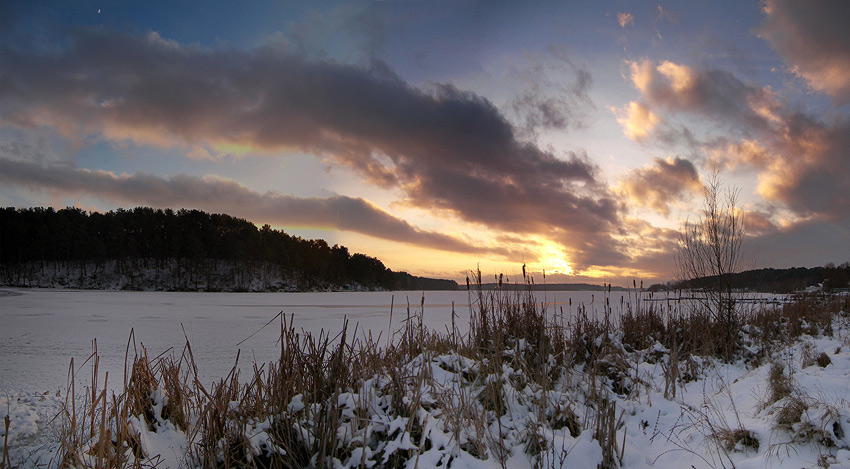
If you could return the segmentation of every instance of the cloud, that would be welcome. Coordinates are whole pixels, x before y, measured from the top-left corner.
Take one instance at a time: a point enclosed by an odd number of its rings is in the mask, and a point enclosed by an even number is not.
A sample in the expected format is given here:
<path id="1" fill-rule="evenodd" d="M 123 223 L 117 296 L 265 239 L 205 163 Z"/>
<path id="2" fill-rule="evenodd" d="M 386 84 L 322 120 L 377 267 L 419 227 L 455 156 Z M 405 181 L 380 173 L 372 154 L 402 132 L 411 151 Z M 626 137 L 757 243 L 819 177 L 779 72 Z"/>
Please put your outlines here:
<path id="1" fill-rule="evenodd" d="M 63 194 L 80 194 L 122 204 L 145 205 L 160 208 L 177 207 L 196 208 L 212 212 L 222 212 L 270 224 L 317 227 L 351 231 L 374 237 L 436 249 L 467 253 L 493 254 L 503 256 L 513 254 L 506 250 L 483 247 L 455 237 L 419 229 L 377 207 L 366 200 L 338 195 L 326 198 L 301 198 L 274 192 L 258 193 L 228 179 L 182 175 L 165 178 L 143 173 L 117 175 L 106 171 L 93 171 L 56 164 L 44 165 L 0 156 L 0 181 L 6 184 L 28 187 L 34 190 Z"/>
<path id="2" fill-rule="evenodd" d="M 850 35 L 847 28 L 850 23 L 850 3 L 843 0 L 828 0 L 813 2 L 802 2 L 791 0 L 767 0 L 764 4 L 765 21 L 759 31 L 761 37 L 769 41 L 796 73 L 807 81 L 813 89 L 830 94 L 840 103 L 847 103 L 850 99 Z"/>
<path id="3" fill-rule="evenodd" d="M 804 216 L 821 215 L 833 218 L 850 218 L 850 159 L 847 154 L 850 147 L 850 121 L 845 119 L 828 124 L 814 120 L 808 116 L 798 113 L 793 113 L 785 118 L 783 132 L 770 146 L 776 155 L 759 176 L 759 192 L 767 198 L 781 201 L 794 211 Z"/>
<path id="4" fill-rule="evenodd" d="M 635 141 L 640 142 L 647 138 L 659 122 L 659 118 L 644 104 L 640 102 L 631 101 L 624 110 L 613 109 L 619 123 L 623 126 L 625 135 Z"/>
<path id="5" fill-rule="evenodd" d="M 531 137 L 536 137 L 540 130 L 551 129 L 565 130 L 569 128 L 583 128 L 587 126 L 588 112 L 596 108 L 589 94 L 593 84 L 593 78 L 585 67 L 575 64 L 563 49 L 551 48 L 545 62 L 530 54 L 525 54 L 529 65 L 513 73 L 526 85 L 510 103 L 511 109 L 518 119 L 521 130 Z M 568 77 L 575 77 L 571 81 Z"/>
<path id="6" fill-rule="evenodd" d="M 619 183 L 618 188 L 638 206 L 645 206 L 665 215 L 670 214 L 670 205 L 681 199 L 701 191 L 703 187 L 696 169 L 692 163 L 686 159 L 669 157 L 665 159 L 655 157 L 652 162 L 642 168 L 634 170 Z"/>
<path id="7" fill-rule="evenodd" d="M 624 28 L 628 25 L 634 25 L 634 17 L 631 13 L 625 12 L 619 12 L 617 15 L 617 20 L 619 25 Z"/>
<path id="8" fill-rule="evenodd" d="M 688 132 L 675 140 L 700 146 L 708 165 L 724 167 L 731 171 L 756 171 L 758 179 L 757 192 L 768 202 L 763 209 L 746 208 L 745 217 L 749 235 L 745 241 L 745 251 L 759 265 L 781 267 L 822 265 L 827 262 L 844 261 L 836 258 L 850 239 L 850 159 L 846 156 L 850 145 L 850 119 L 838 117 L 828 122 L 791 108 L 770 89 L 742 81 L 729 72 L 717 70 L 704 70 L 670 62 L 655 63 L 647 60 L 631 63 L 631 78 L 649 112 L 656 113 L 663 122 L 674 118 L 670 115 L 687 114 L 703 119 L 721 135 L 697 137 Z M 631 261 L 660 270 L 669 255 L 657 250 L 639 247 L 649 254 L 631 253 Z M 656 126 L 646 138 L 655 138 L 664 143 L 674 144 L 664 133 L 670 131 L 666 126 Z M 665 194 L 652 193 L 644 198 L 649 206 L 664 200 Z M 644 168 L 635 173 L 655 176 L 656 172 Z M 621 184 L 627 188 L 629 178 Z"/>
<path id="9" fill-rule="evenodd" d="M 755 170 L 758 174 L 757 193 L 767 200 L 781 203 L 803 218 L 818 215 L 834 218 L 850 217 L 850 161 L 847 157 L 847 152 L 850 147 L 850 122 L 846 119 L 825 123 L 798 112 L 791 112 L 782 116 L 775 126 L 758 134 L 759 138 L 728 142 L 709 150 L 709 161 L 733 170 Z"/>
<path id="10" fill-rule="evenodd" d="M 645 220 L 634 218 L 625 218 L 626 229 L 635 236 L 630 240 L 631 248 L 631 258 L 628 263 L 623 264 L 623 268 L 644 272 L 640 275 L 631 277 L 636 278 L 658 277 L 669 278 L 675 262 L 675 256 L 678 248 L 679 232 L 675 229 L 654 226 Z"/>
<path id="11" fill-rule="evenodd" d="M 780 226 L 774 222 L 772 214 L 757 210 L 745 210 L 743 214 L 744 223 L 747 235 L 754 237 L 761 237 L 773 235 L 780 230 Z"/>
<path id="12" fill-rule="evenodd" d="M 566 246 L 578 263 L 594 264 L 611 255 L 610 233 L 615 231 L 621 208 L 598 177 L 598 168 L 582 151 L 558 155 L 517 139 L 516 130 L 490 102 L 480 96 L 440 83 L 427 90 L 411 87 L 379 61 L 363 67 L 324 61 L 310 61 L 281 45 L 268 45 L 247 51 L 221 46 L 214 49 L 176 43 L 151 33 L 143 37 L 126 35 L 107 29 L 81 29 L 70 34 L 67 47 L 49 51 L 26 51 L 1 45 L 0 118 L 7 125 L 53 128 L 69 136 L 93 135 L 112 140 L 166 146 L 210 147 L 244 146 L 272 151 L 309 151 L 331 163 L 349 167 L 371 183 L 400 190 L 409 205 L 446 212 L 470 222 L 517 233 L 553 233 L 571 244 Z"/>
<path id="13" fill-rule="evenodd" d="M 839 118 L 827 123 L 805 113 L 788 108 L 769 87 L 760 87 L 739 80 L 732 73 L 716 70 L 702 70 L 670 62 L 654 63 L 650 61 L 630 63 L 632 82 L 642 94 L 650 113 L 686 113 L 705 118 L 715 126 L 725 130 L 726 135 L 707 147 L 711 163 L 722 164 L 731 169 L 750 168 L 758 171 L 758 191 L 765 199 L 783 204 L 802 217 L 817 215 L 834 218 L 850 217 L 850 159 L 846 157 L 850 142 L 850 120 Z"/>
<path id="14" fill-rule="evenodd" d="M 667 21 L 671 23 L 678 23 L 680 18 L 680 14 L 678 12 L 668 9 L 663 8 L 659 2 L 656 9 L 657 13 L 654 22 L 660 22 Z"/>
<path id="15" fill-rule="evenodd" d="M 729 128 L 736 129 L 740 124 L 744 124 L 749 128 L 758 129 L 767 127 L 777 119 L 776 112 L 780 106 L 774 93 L 768 88 L 763 88 L 741 81 L 728 71 L 718 70 L 701 70 L 668 61 L 663 61 L 657 64 L 649 60 L 629 62 L 632 82 L 645 98 L 650 109 L 654 111 L 658 109 L 676 112 L 694 112 L 715 119 L 729 122 Z M 730 116 L 735 120 L 729 121 Z"/>
<path id="16" fill-rule="evenodd" d="M 829 262 L 840 263 L 850 260 L 850 256 L 846 250 L 847 242 L 850 237 L 850 219 L 832 221 L 819 218 L 813 218 L 783 228 L 768 232 L 758 237 L 745 238 L 743 250 L 759 267 L 811 267 L 825 264 Z"/>
<path id="17" fill-rule="evenodd" d="M 750 139 L 743 139 L 743 140 L 732 142 L 726 142 L 721 146 L 716 146 L 709 151 L 709 158 L 713 165 L 719 167 L 724 166 L 732 171 L 743 167 L 754 168 L 763 168 L 769 166 L 773 160 L 773 156 L 768 148 L 762 146 L 758 140 Z"/>

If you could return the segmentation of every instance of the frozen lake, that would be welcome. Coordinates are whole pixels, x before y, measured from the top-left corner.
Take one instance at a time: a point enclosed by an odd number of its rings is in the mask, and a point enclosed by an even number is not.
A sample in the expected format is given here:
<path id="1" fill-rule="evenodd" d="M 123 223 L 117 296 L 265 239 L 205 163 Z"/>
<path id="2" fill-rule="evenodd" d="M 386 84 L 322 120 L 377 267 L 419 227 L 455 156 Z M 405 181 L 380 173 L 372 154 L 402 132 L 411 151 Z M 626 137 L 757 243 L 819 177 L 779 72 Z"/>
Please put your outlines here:
<path id="1" fill-rule="evenodd" d="M 262 328 L 280 312 L 294 315 L 294 327 L 317 334 L 322 330 L 335 334 L 339 332 L 346 317 L 350 320 L 349 335 L 358 324 L 358 334 L 369 332 L 385 341 L 390 328 L 396 330 L 407 315 L 408 300 L 412 314 L 419 311 L 423 292 L 247 293 L 141 292 L 42 289 L 3 289 L 0 295 L 0 391 L 11 389 L 38 392 L 53 391 L 64 388 L 71 358 L 78 368 L 92 352 L 92 343 L 96 339 L 100 360 L 100 380 L 108 370 L 110 387 L 119 387 L 123 381 L 124 355 L 132 329 L 137 344 L 144 344 L 151 359 L 172 348 L 178 358 L 185 344 L 184 331 L 190 342 L 202 382 L 208 383 L 229 373 L 241 348 L 240 365 L 247 368 L 252 362 L 266 363 L 278 357 L 279 320 Z M 469 294 L 465 291 L 433 291 L 424 293 L 424 322 L 430 328 L 444 331 L 451 326 L 452 301 L 455 305 L 457 328 L 463 333 L 467 332 L 469 319 Z M 580 302 L 601 311 L 603 292 L 566 291 L 536 293 L 537 300 L 546 302 L 554 310 L 562 308 L 567 316 Z M 91 382 L 87 365 L 78 376 L 78 382 Z M 613 292 L 609 301 L 618 304 L 625 293 Z M 394 306 L 390 325 L 391 301 Z"/>

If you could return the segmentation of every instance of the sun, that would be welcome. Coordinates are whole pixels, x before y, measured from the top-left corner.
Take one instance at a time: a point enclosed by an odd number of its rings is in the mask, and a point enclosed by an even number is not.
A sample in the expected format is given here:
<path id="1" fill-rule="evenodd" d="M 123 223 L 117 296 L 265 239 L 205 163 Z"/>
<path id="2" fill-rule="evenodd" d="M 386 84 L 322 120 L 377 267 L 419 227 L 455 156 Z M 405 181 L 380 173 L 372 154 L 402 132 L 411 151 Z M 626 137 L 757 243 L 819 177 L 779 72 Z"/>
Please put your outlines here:
<path id="1" fill-rule="evenodd" d="M 552 243 L 547 243 L 540 252 L 540 265 L 545 271 L 555 273 L 570 275 L 574 273 L 572 266 L 563 250 L 559 245 Z"/>

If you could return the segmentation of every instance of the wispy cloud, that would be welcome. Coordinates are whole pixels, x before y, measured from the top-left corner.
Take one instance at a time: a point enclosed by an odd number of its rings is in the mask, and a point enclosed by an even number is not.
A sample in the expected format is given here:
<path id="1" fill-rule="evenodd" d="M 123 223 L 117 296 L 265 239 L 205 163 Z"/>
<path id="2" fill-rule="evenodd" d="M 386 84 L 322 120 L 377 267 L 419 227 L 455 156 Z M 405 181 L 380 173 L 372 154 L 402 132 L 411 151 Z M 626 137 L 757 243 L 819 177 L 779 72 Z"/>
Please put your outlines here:
<path id="1" fill-rule="evenodd" d="M 543 58 L 526 53 L 527 65 L 521 66 L 512 73 L 524 86 L 510 104 L 511 109 L 518 119 L 520 128 L 530 137 L 536 137 L 540 131 L 551 129 L 565 130 L 583 128 L 588 125 L 588 113 L 595 108 L 589 93 L 593 84 L 593 78 L 586 68 L 573 62 L 564 49 L 551 48 Z"/>
<path id="2" fill-rule="evenodd" d="M 634 17 L 631 13 L 627 12 L 619 12 L 617 15 L 617 20 L 619 25 L 623 28 L 629 25 L 634 25 Z"/>

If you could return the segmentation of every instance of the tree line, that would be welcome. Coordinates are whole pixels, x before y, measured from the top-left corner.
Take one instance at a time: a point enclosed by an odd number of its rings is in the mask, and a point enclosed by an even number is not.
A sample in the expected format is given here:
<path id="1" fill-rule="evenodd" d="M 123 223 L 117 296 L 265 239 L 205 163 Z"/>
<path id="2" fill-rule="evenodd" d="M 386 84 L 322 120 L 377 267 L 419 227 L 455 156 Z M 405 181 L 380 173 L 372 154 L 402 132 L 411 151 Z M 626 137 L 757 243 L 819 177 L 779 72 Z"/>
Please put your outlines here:
<path id="1" fill-rule="evenodd" d="M 32 271 L 33 265 L 74 267 L 80 276 L 93 276 L 108 268 L 124 274 L 147 269 L 177 269 L 192 277 L 193 283 L 179 282 L 174 285 L 194 285 L 203 290 L 204 280 L 215 274 L 220 261 L 248 278 L 270 268 L 295 283 L 294 289 L 341 288 L 352 285 L 368 289 L 455 289 L 458 285 L 453 281 L 421 278 L 390 270 L 379 259 L 358 253 L 351 254 L 345 246 L 331 245 L 320 239 L 304 239 L 272 228 L 267 224 L 259 228 L 249 221 L 223 214 L 210 214 L 199 210 L 138 208 L 117 210 L 101 213 L 69 207 L 58 210 L 47 208 L 0 208 L 0 260 L 4 282 L 8 284 Z"/>
<path id="2" fill-rule="evenodd" d="M 809 268 L 803 267 L 796 267 L 780 269 L 768 268 L 749 270 L 728 275 L 728 281 L 732 289 L 740 290 L 782 293 L 791 293 L 812 286 L 822 285 L 824 289 L 828 291 L 839 288 L 850 288 L 850 263 L 845 263 L 837 266 L 832 263 L 822 266 Z M 705 283 L 703 278 L 686 280 L 672 281 L 665 284 L 654 284 L 649 288 L 654 291 L 689 289 L 698 289 Z"/>

